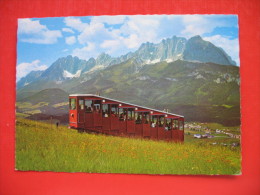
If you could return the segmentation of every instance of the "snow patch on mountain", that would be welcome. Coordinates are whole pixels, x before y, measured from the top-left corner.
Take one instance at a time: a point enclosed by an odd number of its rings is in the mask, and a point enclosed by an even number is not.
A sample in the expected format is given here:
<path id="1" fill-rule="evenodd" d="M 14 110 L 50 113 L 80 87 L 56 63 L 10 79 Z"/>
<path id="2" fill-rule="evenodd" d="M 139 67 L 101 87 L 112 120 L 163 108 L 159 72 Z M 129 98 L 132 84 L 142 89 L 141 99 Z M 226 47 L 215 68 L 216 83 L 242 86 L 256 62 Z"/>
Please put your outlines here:
<path id="1" fill-rule="evenodd" d="M 88 71 L 91 72 L 98 70 L 104 69 L 106 66 L 104 65 L 96 65 L 91 69 Z"/>
<path id="2" fill-rule="evenodd" d="M 137 77 L 137 79 L 142 81 L 147 80 L 151 79 L 150 78 L 149 76 L 139 76 L 141 77 Z"/>
<path id="3" fill-rule="evenodd" d="M 206 78 L 201 75 L 199 73 L 196 77 L 196 79 L 204 79 Z"/>
<path id="4" fill-rule="evenodd" d="M 26 86 L 30 84 L 30 82 L 27 82 L 23 85 Z"/>
<path id="5" fill-rule="evenodd" d="M 155 64 L 161 61 L 160 59 L 155 59 L 153 60 L 146 60 L 145 63 L 148 64 Z"/>
<path id="6" fill-rule="evenodd" d="M 166 59 L 164 60 L 168 63 L 175 61 L 172 59 Z"/>
<path id="7" fill-rule="evenodd" d="M 79 70 L 74 74 L 71 73 L 65 70 L 63 72 L 63 77 L 66 78 L 73 79 L 71 78 L 76 78 L 80 77 L 81 73 L 81 70 Z"/>
<path id="8" fill-rule="evenodd" d="M 164 79 L 171 81 L 177 81 L 179 80 L 175 78 L 171 78 L 167 77 Z"/>

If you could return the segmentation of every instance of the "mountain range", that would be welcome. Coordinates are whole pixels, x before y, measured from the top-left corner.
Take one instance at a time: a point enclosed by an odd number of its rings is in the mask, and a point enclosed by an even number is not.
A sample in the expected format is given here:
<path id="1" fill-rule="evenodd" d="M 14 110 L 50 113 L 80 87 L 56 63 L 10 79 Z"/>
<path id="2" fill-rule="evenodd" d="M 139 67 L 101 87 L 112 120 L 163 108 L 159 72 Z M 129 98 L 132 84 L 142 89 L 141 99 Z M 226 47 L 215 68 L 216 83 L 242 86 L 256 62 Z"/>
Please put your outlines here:
<path id="1" fill-rule="evenodd" d="M 30 113 L 30 110 L 35 112 L 36 107 L 37 113 L 52 114 L 58 114 L 67 113 L 68 105 L 65 98 L 70 93 L 95 93 L 99 92 L 101 95 L 116 99 L 150 107 L 160 109 L 168 108 L 173 112 L 184 115 L 188 120 L 199 121 L 209 121 L 223 123 L 227 125 L 234 125 L 240 123 L 239 68 L 227 53 L 221 48 L 217 47 L 211 43 L 203 40 L 200 36 L 196 36 L 189 39 L 174 36 L 171 38 L 165 39 L 158 43 L 143 43 L 136 52 L 131 52 L 116 58 L 102 52 L 96 59 L 83 60 L 76 57 L 69 56 L 57 59 L 46 71 L 33 71 L 23 78 L 17 84 L 17 99 L 18 105 L 26 103 L 35 109 L 28 108 L 22 109 L 21 106 L 17 108 L 20 112 L 25 112 Z M 54 102 L 46 99 L 46 94 L 53 95 L 57 94 L 58 99 Z"/>

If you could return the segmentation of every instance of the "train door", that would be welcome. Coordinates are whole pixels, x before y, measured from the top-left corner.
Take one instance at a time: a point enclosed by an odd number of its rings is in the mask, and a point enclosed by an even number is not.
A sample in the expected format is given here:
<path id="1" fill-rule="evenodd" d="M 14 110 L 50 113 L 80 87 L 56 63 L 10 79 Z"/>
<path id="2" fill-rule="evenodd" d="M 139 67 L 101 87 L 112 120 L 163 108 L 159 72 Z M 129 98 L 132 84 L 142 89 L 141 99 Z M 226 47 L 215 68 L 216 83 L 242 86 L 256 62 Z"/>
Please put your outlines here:
<path id="1" fill-rule="evenodd" d="M 81 128 L 85 128 L 85 118 L 84 103 L 84 99 L 79 99 L 78 102 L 78 110 L 77 108 L 78 112 L 78 127 Z"/>
<path id="2" fill-rule="evenodd" d="M 156 115 L 151 115 L 150 118 L 150 128 L 151 138 L 153 139 L 157 139 L 158 137 L 158 116 Z"/>
<path id="3" fill-rule="evenodd" d="M 143 113 L 141 112 L 135 112 L 135 135 L 139 137 L 143 137 Z"/>
<path id="4" fill-rule="evenodd" d="M 119 134 L 124 135 L 128 134 L 127 133 L 127 124 L 126 120 L 127 114 L 127 109 L 125 108 L 120 108 L 118 109 L 119 119 Z"/>
<path id="5" fill-rule="evenodd" d="M 160 140 L 164 140 L 165 138 L 165 119 L 164 115 L 160 115 L 158 118 L 158 139 Z"/>
<path id="6" fill-rule="evenodd" d="M 70 98 L 69 101 L 69 110 L 70 108 L 69 115 L 69 119 L 70 127 L 78 128 L 77 127 L 77 117 L 76 102 L 76 98 Z"/>
<path id="7" fill-rule="evenodd" d="M 101 131 L 102 125 L 102 115 L 101 104 L 101 100 L 93 100 L 93 118 L 94 126 L 97 131 Z"/>
<path id="8" fill-rule="evenodd" d="M 111 104 L 111 130 L 113 134 L 119 134 L 119 120 L 118 105 L 116 104 Z"/>
<path id="9" fill-rule="evenodd" d="M 178 141 L 179 139 L 178 131 L 179 127 L 179 124 L 178 119 L 173 119 L 172 122 L 173 120 L 172 125 L 172 138 L 174 141 Z"/>
<path id="10" fill-rule="evenodd" d="M 134 108 L 128 108 L 127 111 L 127 131 L 128 135 L 133 136 L 135 135 L 135 120 L 134 120 L 135 118 L 134 113 L 135 115 Z"/>
<path id="11" fill-rule="evenodd" d="M 143 137 L 148 137 L 149 139 L 151 135 L 150 124 L 150 119 L 149 112 L 144 112 L 143 115 Z"/>
<path id="12" fill-rule="evenodd" d="M 93 131 L 94 126 L 93 111 L 93 100 L 87 99 L 85 99 L 85 128 L 88 129 L 92 129 Z"/>
<path id="13" fill-rule="evenodd" d="M 168 141 L 172 139 L 172 132 L 171 134 L 172 128 L 172 119 L 170 118 L 166 118 L 165 121 L 165 140 L 169 140 Z"/>
<path id="14" fill-rule="evenodd" d="M 109 134 L 111 129 L 111 105 L 109 104 L 102 104 L 102 129 L 103 133 Z"/>

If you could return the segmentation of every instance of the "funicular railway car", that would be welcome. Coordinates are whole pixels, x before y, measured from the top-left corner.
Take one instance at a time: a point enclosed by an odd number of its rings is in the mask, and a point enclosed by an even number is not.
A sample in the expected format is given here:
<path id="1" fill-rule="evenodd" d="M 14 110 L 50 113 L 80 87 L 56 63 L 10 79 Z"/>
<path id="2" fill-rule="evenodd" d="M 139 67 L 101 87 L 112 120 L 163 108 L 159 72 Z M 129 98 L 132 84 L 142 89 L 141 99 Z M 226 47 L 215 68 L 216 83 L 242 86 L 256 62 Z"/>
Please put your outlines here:
<path id="1" fill-rule="evenodd" d="M 69 114 L 69 124 L 71 128 L 89 131 L 112 135 L 127 136 L 145 138 L 157 140 L 162 140 L 180 142 L 184 142 L 184 117 L 176 114 L 171 113 L 136 105 L 92 94 L 73 94 L 69 96 L 69 105 L 70 109 Z"/>

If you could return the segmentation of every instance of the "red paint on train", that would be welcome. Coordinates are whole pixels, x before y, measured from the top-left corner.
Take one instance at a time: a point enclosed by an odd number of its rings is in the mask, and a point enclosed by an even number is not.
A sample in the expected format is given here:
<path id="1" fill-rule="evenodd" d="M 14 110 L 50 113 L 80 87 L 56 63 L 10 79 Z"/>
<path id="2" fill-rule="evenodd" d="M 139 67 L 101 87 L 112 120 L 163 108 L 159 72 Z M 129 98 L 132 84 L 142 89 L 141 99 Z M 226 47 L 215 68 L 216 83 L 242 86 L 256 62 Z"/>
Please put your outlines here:
<path id="1" fill-rule="evenodd" d="M 73 94 L 69 96 L 69 105 L 70 109 L 69 114 L 69 126 L 72 128 L 112 135 L 127 136 L 159 140 L 182 142 L 184 141 L 184 117 L 176 114 L 171 113 L 136 105 L 92 94 Z"/>

